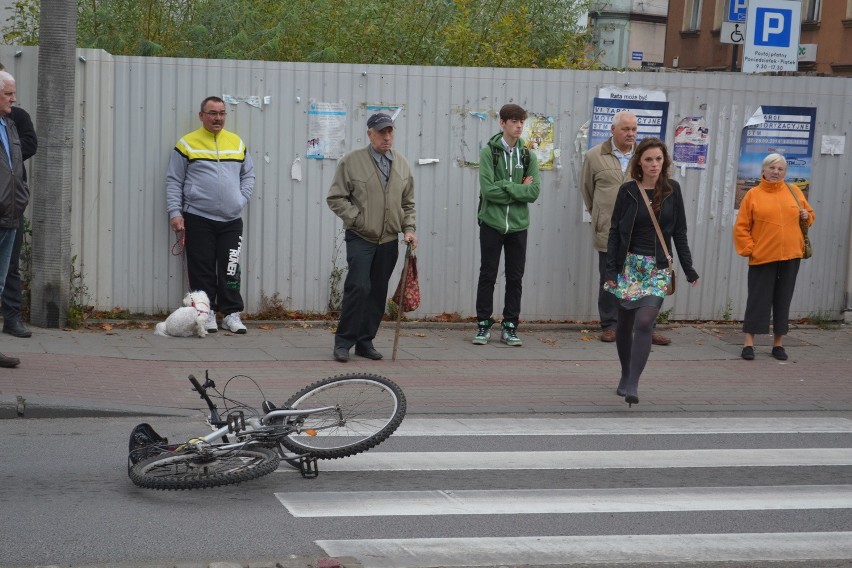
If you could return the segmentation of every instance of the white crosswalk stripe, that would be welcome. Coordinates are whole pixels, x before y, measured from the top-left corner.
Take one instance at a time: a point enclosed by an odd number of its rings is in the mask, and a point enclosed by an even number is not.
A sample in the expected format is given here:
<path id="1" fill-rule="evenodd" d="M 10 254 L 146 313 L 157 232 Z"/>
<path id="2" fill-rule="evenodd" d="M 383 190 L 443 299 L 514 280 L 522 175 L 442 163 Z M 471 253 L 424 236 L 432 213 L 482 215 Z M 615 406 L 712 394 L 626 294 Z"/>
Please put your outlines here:
<path id="1" fill-rule="evenodd" d="M 783 525 L 747 526 L 745 531 L 667 534 L 559 534 L 562 525 L 577 526 L 578 520 L 557 524 L 556 534 L 523 534 L 536 515 L 557 515 L 564 519 L 585 515 L 713 515 L 784 514 L 839 515 L 838 528 L 846 528 L 852 505 L 852 478 L 820 479 L 821 485 L 807 479 L 779 484 L 679 486 L 571 488 L 558 486 L 572 476 L 551 476 L 554 487 L 461 489 L 448 487 L 401 489 L 398 481 L 389 490 L 362 490 L 277 492 L 275 496 L 293 518 L 314 519 L 408 519 L 423 526 L 424 538 L 377 539 L 327 538 L 315 541 L 329 556 L 354 556 L 366 568 L 410 568 L 519 565 L 564 566 L 587 564 L 629 565 L 724 561 L 738 563 L 852 561 L 852 532 L 811 531 Z M 591 475 L 687 468 L 691 471 L 707 470 L 710 479 L 725 468 L 761 468 L 745 482 L 766 478 L 768 471 L 804 468 L 842 468 L 852 466 L 852 450 L 842 437 L 852 434 L 852 420 L 839 417 L 736 418 L 499 418 L 443 419 L 407 418 L 394 438 L 412 440 L 388 451 L 384 446 L 360 456 L 321 462 L 320 470 L 341 475 L 374 472 L 386 480 L 402 474 L 520 471 L 589 471 Z M 753 436 L 750 447 L 567 451 L 550 449 L 572 439 L 613 437 L 650 440 L 668 448 L 676 443 L 701 446 L 703 439 L 725 437 L 725 446 L 735 446 L 741 435 Z M 459 534 L 454 538 L 434 537 L 435 519 L 466 518 L 515 519 L 516 534 Z M 507 436 L 544 438 L 543 451 L 489 451 Z M 833 447 L 778 447 L 790 444 L 770 441 L 785 434 L 803 446 L 811 445 L 799 436 L 826 436 Z M 479 439 L 475 451 L 434 451 L 468 440 L 462 437 Z M 395 451 L 416 439 L 436 443 L 426 451 Z M 480 526 L 472 521 L 460 526 Z"/>

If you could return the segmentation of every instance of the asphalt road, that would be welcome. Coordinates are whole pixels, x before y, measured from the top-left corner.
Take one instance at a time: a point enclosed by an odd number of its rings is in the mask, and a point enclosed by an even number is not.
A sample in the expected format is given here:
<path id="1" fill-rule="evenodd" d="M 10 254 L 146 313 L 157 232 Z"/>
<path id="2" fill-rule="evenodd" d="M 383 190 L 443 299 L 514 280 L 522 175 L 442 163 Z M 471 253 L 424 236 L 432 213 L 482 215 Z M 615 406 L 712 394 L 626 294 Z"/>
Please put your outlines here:
<path id="1" fill-rule="evenodd" d="M 448 540 L 449 551 L 464 538 L 466 546 L 491 538 L 503 543 L 528 539 L 600 539 L 615 556 L 612 565 L 641 566 L 648 544 L 639 544 L 642 537 L 664 539 L 672 535 L 725 535 L 752 553 L 740 565 L 761 566 L 760 541 L 744 539 L 741 534 L 843 534 L 852 526 L 849 491 L 836 485 L 852 478 L 852 460 L 845 459 L 852 445 L 852 415 L 845 413 L 754 413 L 729 415 L 664 417 L 647 415 L 538 416 L 535 421 L 511 421 L 504 415 L 477 417 L 478 422 L 453 421 L 460 417 L 427 415 L 407 418 L 400 432 L 378 448 L 362 456 L 323 463 L 318 479 L 304 479 L 286 466 L 261 479 L 234 486 L 199 491 L 161 492 L 135 488 L 125 474 L 128 432 L 143 419 L 132 417 L 0 420 L 2 566 L 65 565 L 207 561 L 335 555 L 335 547 L 403 541 L 411 552 L 425 539 Z M 200 416 L 144 418 L 172 440 L 208 432 Z M 364 566 L 452 566 L 434 563 L 439 552 L 424 553 L 405 565 L 392 558 L 385 564 L 355 550 Z M 820 558 L 816 550 L 806 566 L 848 566 L 852 557 Z M 517 502 L 532 509 L 516 513 L 489 509 Z M 540 565 L 582 566 L 584 556 L 579 553 L 561 565 L 546 561 Z M 727 460 L 733 450 L 744 465 L 713 464 L 713 459 Z M 830 508 L 813 496 L 813 489 L 828 489 Z M 545 549 L 532 546 L 525 558 L 534 564 Z M 377 492 L 403 492 L 382 505 Z M 549 459 L 567 459 L 563 468 L 548 467 Z M 616 539 L 634 539 L 622 549 L 611 544 Z M 685 465 L 679 468 L 666 461 L 671 453 Z M 489 431 L 494 420 L 507 424 L 501 431 Z M 807 452 L 819 449 L 825 452 L 815 462 Z M 706 565 L 707 560 L 696 553 L 693 566 Z M 411 464 L 420 455 L 432 468 Z M 684 496 L 688 503 L 671 505 L 670 499 Z M 803 490 L 802 505 L 788 505 Z M 754 491 L 773 490 L 767 501 Z M 704 459 L 707 451 L 719 451 L 718 458 Z M 479 491 L 485 491 L 483 503 L 473 502 Z M 454 510 L 442 510 L 449 495 Z M 819 461 L 839 455 L 835 465 Z M 625 511 L 623 501 L 639 499 Z M 614 460 L 608 466 L 595 461 L 602 458 Z M 385 505 L 389 513 L 369 512 Z M 435 508 L 412 515 L 416 507 Z M 656 546 L 674 546 L 666 539 Z"/>

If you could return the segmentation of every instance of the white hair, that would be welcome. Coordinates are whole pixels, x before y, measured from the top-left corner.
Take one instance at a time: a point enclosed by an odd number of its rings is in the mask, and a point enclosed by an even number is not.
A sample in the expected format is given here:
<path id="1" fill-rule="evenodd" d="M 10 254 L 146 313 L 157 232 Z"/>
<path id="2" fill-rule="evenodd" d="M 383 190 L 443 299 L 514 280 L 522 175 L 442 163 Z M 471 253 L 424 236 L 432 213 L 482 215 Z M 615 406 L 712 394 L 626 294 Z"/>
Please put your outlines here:
<path id="1" fill-rule="evenodd" d="M 613 116 L 612 123 L 612 127 L 617 127 L 625 118 L 629 117 L 636 120 L 635 114 L 630 111 L 619 111 Z"/>
<path id="2" fill-rule="evenodd" d="M 15 79 L 11 74 L 6 71 L 0 71 L 0 90 L 4 89 L 7 83 L 12 82 L 10 83 L 15 83 Z"/>
<path id="3" fill-rule="evenodd" d="M 767 167 L 769 165 L 778 162 L 783 162 L 786 168 L 787 161 L 785 157 L 778 153 L 771 153 L 765 157 L 762 163 L 762 169 Z"/>

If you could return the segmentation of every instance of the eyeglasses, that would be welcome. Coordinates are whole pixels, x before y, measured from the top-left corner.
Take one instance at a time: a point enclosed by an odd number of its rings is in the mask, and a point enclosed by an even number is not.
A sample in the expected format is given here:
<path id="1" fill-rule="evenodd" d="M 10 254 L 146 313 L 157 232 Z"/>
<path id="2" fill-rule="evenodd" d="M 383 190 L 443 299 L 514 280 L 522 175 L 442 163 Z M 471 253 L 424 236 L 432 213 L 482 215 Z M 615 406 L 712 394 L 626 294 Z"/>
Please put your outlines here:
<path id="1" fill-rule="evenodd" d="M 227 114 L 227 112 L 205 111 L 204 110 L 203 114 L 211 118 L 220 117 L 224 118 Z"/>

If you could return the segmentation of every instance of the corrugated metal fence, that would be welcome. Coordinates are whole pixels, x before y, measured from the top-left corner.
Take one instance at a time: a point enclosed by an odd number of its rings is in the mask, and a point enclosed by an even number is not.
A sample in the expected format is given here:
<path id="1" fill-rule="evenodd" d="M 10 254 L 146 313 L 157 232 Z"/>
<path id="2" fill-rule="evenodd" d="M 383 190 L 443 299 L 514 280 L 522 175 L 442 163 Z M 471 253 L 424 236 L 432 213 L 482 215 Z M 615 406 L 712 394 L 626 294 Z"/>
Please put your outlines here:
<path id="1" fill-rule="evenodd" d="M 591 115 L 591 102 L 601 88 L 626 86 L 665 92 L 669 105 L 667 141 L 672 142 L 674 125 L 685 116 L 703 116 L 711 130 L 708 169 L 674 174 L 684 188 L 693 256 L 701 281 L 697 288 L 682 287 L 664 306 L 674 319 L 741 319 L 746 297 L 746 263 L 732 248 L 733 196 L 741 127 L 760 105 L 809 106 L 817 107 L 816 145 L 810 199 L 818 217 L 811 233 L 817 253 L 803 265 L 791 311 L 794 318 L 817 314 L 838 319 L 847 306 L 852 139 L 841 156 L 819 155 L 821 135 L 848 135 L 852 118 L 852 80 L 840 78 L 751 76 L 726 73 L 634 73 L 475 68 L 418 67 L 119 57 L 95 50 L 79 50 L 77 78 L 72 242 L 91 302 L 101 309 L 117 307 L 148 313 L 177 307 L 185 287 L 181 259 L 169 253 L 174 241 L 165 210 L 164 172 L 170 152 L 179 136 L 198 127 L 197 106 L 207 94 L 270 98 L 258 108 L 244 102 L 230 106 L 227 126 L 245 139 L 258 170 L 255 193 L 247 212 L 243 254 L 243 291 L 248 312 L 258 311 L 262 298 L 278 294 L 291 310 L 326 312 L 334 268 L 346 266 L 340 224 L 324 203 L 337 161 L 305 159 L 310 100 L 346 104 L 346 149 L 364 146 L 368 105 L 402 106 L 395 145 L 415 165 L 419 159 L 438 159 L 437 163 L 415 166 L 422 306 L 412 317 L 432 316 L 446 312 L 473 315 L 479 258 L 475 212 L 478 194 L 478 170 L 459 164 L 477 161 L 479 149 L 499 128 L 494 112 L 506 102 L 516 102 L 532 112 L 553 118 L 555 124 L 556 168 L 542 173 L 542 195 L 532 208 L 522 320 L 596 320 L 596 259 L 577 186 L 581 158 L 578 134 Z M 18 80 L 19 103 L 35 116 L 37 51 L 3 46 L 0 57 Z M 294 181 L 290 170 L 297 159 L 302 172 L 302 181 Z M 496 314 L 502 309 L 502 286 L 498 284 Z"/>

